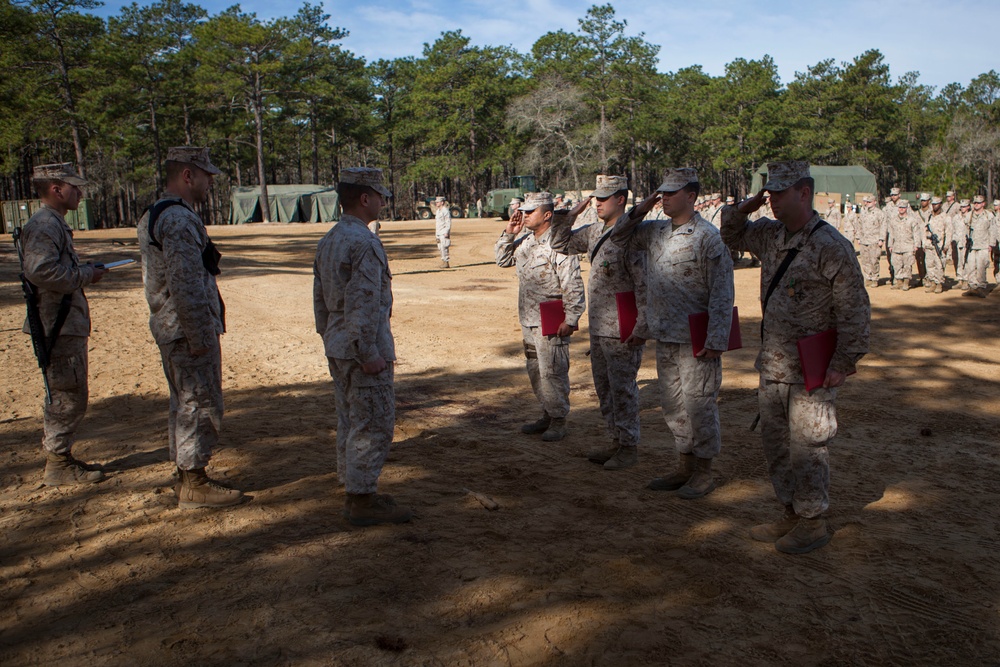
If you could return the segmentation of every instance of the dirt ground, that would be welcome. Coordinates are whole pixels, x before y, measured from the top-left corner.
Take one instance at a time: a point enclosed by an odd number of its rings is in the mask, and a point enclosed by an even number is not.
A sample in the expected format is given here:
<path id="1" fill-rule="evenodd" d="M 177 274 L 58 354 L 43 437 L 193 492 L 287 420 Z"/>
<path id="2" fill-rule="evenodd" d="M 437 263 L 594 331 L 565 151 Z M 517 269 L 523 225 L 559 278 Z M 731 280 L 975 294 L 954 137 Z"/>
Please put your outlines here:
<path id="1" fill-rule="evenodd" d="M 398 417 L 395 443 L 379 487 L 416 510 L 411 525 L 357 529 L 342 520 L 343 491 L 336 486 L 333 394 L 311 308 L 313 250 L 329 225 L 253 225 L 210 229 L 224 254 L 221 282 L 231 331 L 223 339 L 226 421 L 212 471 L 252 495 L 250 503 L 225 511 L 176 509 L 166 448 L 166 382 L 149 331 L 139 269 L 120 269 L 88 290 L 92 313 L 90 404 L 74 453 L 109 469 L 109 480 L 85 489 L 52 490 L 41 486 L 41 380 L 26 336 L 19 332 L 24 312 L 10 236 L 0 242 L 0 461 L 0 665 L 830 665 L 1000 665 L 1000 558 L 998 554 L 999 294 L 983 300 L 880 288 L 873 291 L 872 351 L 839 397 L 840 432 L 831 450 L 833 542 L 807 556 L 787 556 L 747 537 L 750 526 L 778 517 L 758 435 L 747 430 L 756 412 L 753 367 L 759 322 L 758 269 L 738 268 L 735 286 L 746 348 L 725 355 L 721 408 L 724 447 L 716 463 L 721 486 L 704 500 L 685 501 L 643 487 L 675 462 L 671 438 L 659 412 L 653 351 L 648 348 L 640 375 L 643 439 L 638 466 L 612 473 L 587 462 L 582 453 L 605 442 L 589 368 L 586 320 L 572 345 L 570 436 L 555 445 L 519 433 L 518 426 L 539 414 L 524 371 L 516 309 L 516 276 L 492 262 L 500 221 L 456 220 L 451 270 L 438 270 L 431 221 L 386 223 L 382 233 L 394 274 Z M 77 233 L 78 251 L 87 260 L 139 258 L 133 229 Z M 490 497 L 500 508 L 489 512 L 470 491 Z"/>

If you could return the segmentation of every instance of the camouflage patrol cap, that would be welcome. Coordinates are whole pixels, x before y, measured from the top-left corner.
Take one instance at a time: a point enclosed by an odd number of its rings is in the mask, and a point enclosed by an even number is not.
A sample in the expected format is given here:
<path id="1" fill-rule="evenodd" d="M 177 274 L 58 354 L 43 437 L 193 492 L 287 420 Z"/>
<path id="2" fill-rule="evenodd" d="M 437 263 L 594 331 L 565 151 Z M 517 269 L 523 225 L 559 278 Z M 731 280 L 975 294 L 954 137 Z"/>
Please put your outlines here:
<path id="1" fill-rule="evenodd" d="M 686 167 L 684 168 L 674 168 L 668 169 L 665 175 L 663 183 L 657 188 L 657 192 L 675 192 L 680 190 L 690 183 L 699 183 L 697 172 L 694 168 Z"/>
<path id="2" fill-rule="evenodd" d="M 909 208 L 909 203 L 906 199 L 900 198 L 898 202 L 897 203 L 897 208 Z"/>
<path id="3" fill-rule="evenodd" d="M 537 193 L 527 193 L 525 196 L 525 202 L 518 208 L 525 212 L 530 212 L 542 206 L 550 205 L 554 205 L 553 195 L 548 192 L 541 192 Z"/>
<path id="4" fill-rule="evenodd" d="M 59 163 L 37 166 L 33 169 L 32 180 L 35 181 L 45 180 L 58 181 L 79 187 L 85 186 L 87 182 L 74 169 L 72 163 Z"/>
<path id="5" fill-rule="evenodd" d="M 948 190 L 945 196 L 948 197 L 955 197 L 955 192 L 951 190 Z"/>
<path id="6" fill-rule="evenodd" d="M 178 146 L 168 148 L 166 160 L 172 162 L 191 164 L 198 167 L 210 175 L 216 175 L 222 172 L 211 163 L 209 155 L 209 147 Z"/>
<path id="7" fill-rule="evenodd" d="M 985 197 L 982 195 L 975 195 L 973 199 L 973 203 L 985 203 Z"/>
<path id="8" fill-rule="evenodd" d="M 436 196 L 435 199 L 435 203 L 445 203 L 447 199 L 443 196 Z"/>
<path id="9" fill-rule="evenodd" d="M 869 203 L 875 201 L 874 199 L 875 198 L 870 195 L 864 195 L 862 199 L 863 203 Z"/>
<path id="10" fill-rule="evenodd" d="M 359 167 L 352 167 L 341 170 L 340 175 L 340 182 L 343 183 L 370 187 L 380 194 L 385 197 L 392 197 L 391 193 L 382 183 L 382 170 L 377 168 Z"/>
<path id="11" fill-rule="evenodd" d="M 596 175 L 596 187 L 592 194 L 593 197 L 602 198 L 610 197 L 619 191 L 628 189 L 627 178 L 623 176 L 605 175 Z"/>
<path id="12" fill-rule="evenodd" d="M 810 167 L 808 161 L 781 161 L 767 164 L 768 181 L 762 186 L 765 190 L 778 192 L 783 191 L 791 187 L 801 180 L 810 177 Z"/>
<path id="13" fill-rule="evenodd" d="M 835 200 L 831 198 L 828 198 L 827 203 L 830 204 L 834 204 L 835 202 Z"/>
<path id="14" fill-rule="evenodd" d="M 931 198 L 931 204 L 934 205 L 939 205 L 943 203 L 943 202 L 942 198 L 938 196 L 935 196 Z"/>
<path id="15" fill-rule="evenodd" d="M 919 197 L 920 201 L 927 201 L 931 200 L 932 196 L 930 193 L 926 192 L 921 192 Z"/>
<path id="16" fill-rule="evenodd" d="M 899 187 L 894 187 L 890 189 L 890 196 L 898 196 L 902 193 Z"/>
<path id="17" fill-rule="evenodd" d="M 967 208 L 971 206 L 970 200 L 966 199 L 963 199 L 959 201 L 960 207 L 965 207 Z"/>
<path id="18" fill-rule="evenodd" d="M 711 199 L 714 200 L 721 199 L 722 197 L 721 193 L 716 192 L 711 194 Z"/>
<path id="19" fill-rule="evenodd" d="M 515 197 L 510 200 L 510 204 L 514 204 L 515 203 L 520 204 L 522 203 L 522 199 L 518 197 Z"/>
<path id="20" fill-rule="evenodd" d="M 995 208 L 996 207 L 1000 206 L 1000 199 L 994 199 L 992 204 Z"/>
<path id="21" fill-rule="evenodd" d="M 727 196 L 725 202 L 727 205 L 731 205 L 735 204 L 735 197 L 733 196 Z"/>

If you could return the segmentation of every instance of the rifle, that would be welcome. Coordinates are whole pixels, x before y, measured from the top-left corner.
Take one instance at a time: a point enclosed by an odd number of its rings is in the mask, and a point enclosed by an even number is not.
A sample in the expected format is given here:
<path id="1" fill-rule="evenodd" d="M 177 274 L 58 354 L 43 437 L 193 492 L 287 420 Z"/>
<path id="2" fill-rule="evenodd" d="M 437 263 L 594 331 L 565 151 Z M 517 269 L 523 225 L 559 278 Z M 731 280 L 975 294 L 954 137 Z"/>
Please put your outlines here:
<path id="1" fill-rule="evenodd" d="M 17 252 L 20 268 L 19 276 L 24 294 L 27 310 L 27 318 L 33 349 L 42 373 L 47 405 L 51 405 L 52 401 L 51 393 L 47 376 L 47 371 L 50 361 L 50 355 L 51 349 L 47 343 L 43 323 L 41 319 L 37 289 L 25 276 L 23 263 L 24 259 L 21 241 L 21 228 L 15 228 L 12 235 L 14 244 Z"/>

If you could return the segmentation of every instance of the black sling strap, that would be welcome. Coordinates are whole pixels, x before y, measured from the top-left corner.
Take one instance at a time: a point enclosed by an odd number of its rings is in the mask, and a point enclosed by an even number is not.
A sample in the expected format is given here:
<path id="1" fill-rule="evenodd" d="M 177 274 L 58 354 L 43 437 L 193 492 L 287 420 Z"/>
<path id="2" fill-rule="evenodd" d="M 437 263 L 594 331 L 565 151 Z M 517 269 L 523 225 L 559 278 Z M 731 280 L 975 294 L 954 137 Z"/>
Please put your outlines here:
<path id="1" fill-rule="evenodd" d="M 598 252 L 602 246 L 608 239 L 614 230 L 614 225 L 613 227 L 603 234 L 603 235 L 598 241 L 594 248 L 593 252 L 591 253 L 590 260 L 592 264 Z"/>
<path id="2" fill-rule="evenodd" d="M 764 322 L 764 318 L 768 302 L 790 265 L 799 252 L 799 248 L 791 248 L 787 252 L 782 262 L 779 266 L 769 285 L 762 303 L 761 334 L 763 340 Z M 823 226 L 829 224 L 825 221 L 821 219 L 810 232 L 805 241 L 802 245 L 804 246 L 815 232 Z"/>
<path id="3" fill-rule="evenodd" d="M 174 200 L 163 200 L 154 204 L 147 209 L 149 213 L 148 222 L 148 233 L 150 245 L 161 250 L 163 249 L 159 241 L 156 240 L 154 232 L 155 224 L 161 214 L 167 209 L 176 205 L 181 205 L 181 199 Z"/>

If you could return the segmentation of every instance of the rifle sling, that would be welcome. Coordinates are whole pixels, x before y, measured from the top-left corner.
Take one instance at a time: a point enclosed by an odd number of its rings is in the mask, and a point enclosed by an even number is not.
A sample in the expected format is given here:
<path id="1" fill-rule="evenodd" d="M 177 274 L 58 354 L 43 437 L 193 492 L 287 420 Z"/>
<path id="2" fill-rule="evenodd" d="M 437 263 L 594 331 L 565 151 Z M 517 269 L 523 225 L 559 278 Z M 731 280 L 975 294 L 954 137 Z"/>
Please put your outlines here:
<path id="1" fill-rule="evenodd" d="M 763 341 L 764 323 L 764 317 L 768 302 L 790 265 L 799 252 L 800 248 L 791 248 L 787 252 L 782 262 L 779 266 L 769 285 L 762 303 L 761 338 Z M 802 245 L 804 246 L 815 231 L 828 223 L 821 219 L 811 231 Z"/>

